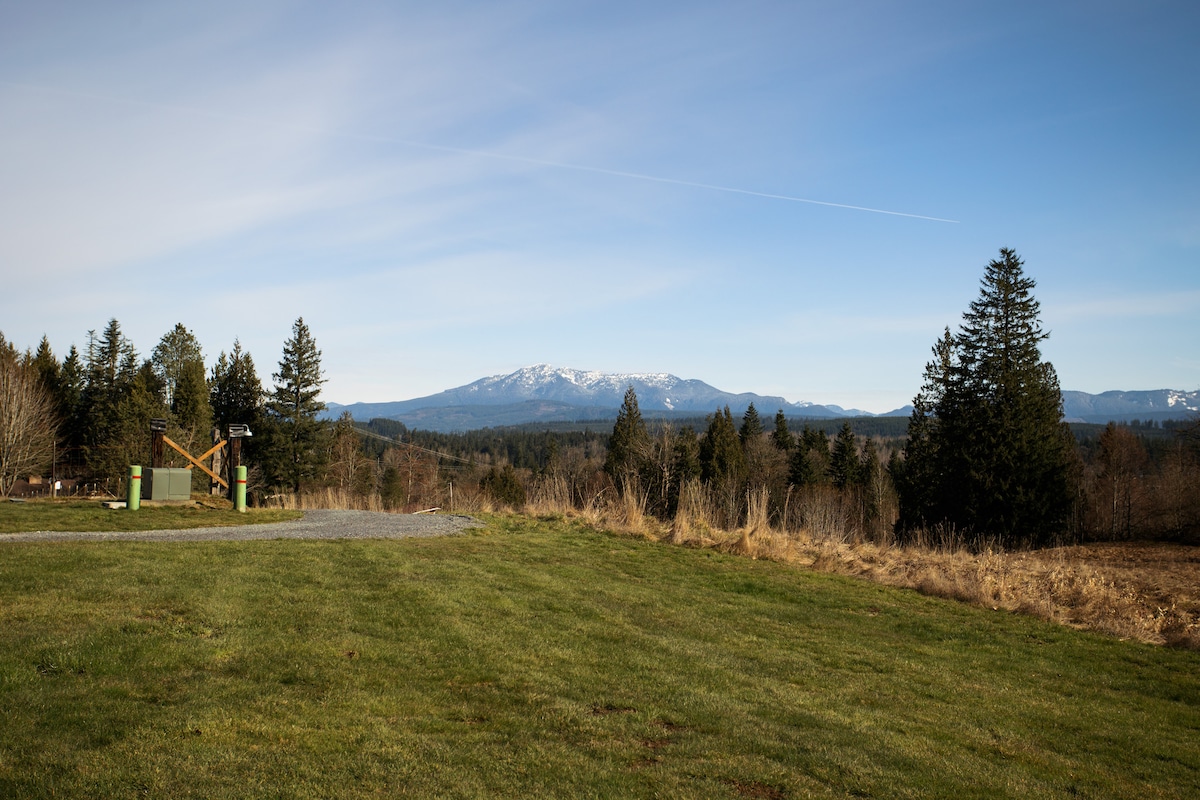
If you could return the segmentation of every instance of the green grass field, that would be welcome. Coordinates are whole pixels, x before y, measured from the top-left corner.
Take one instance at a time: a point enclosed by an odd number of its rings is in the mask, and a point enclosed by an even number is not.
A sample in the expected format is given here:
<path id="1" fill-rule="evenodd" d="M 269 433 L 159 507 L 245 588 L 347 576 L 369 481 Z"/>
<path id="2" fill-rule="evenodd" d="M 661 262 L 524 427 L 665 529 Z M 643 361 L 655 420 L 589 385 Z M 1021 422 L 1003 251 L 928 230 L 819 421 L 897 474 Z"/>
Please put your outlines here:
<path id="1" fill-rule="evenodd" d="M 30 531 L 79 531 L 104 532 L 215 527 L 275 522 L 299 518 L 302 512 L 273 509 L 250 509 L 243 514 L 228 508 L 195 505 L 157 505 L 143 504 L 138 511 L 104 508 L 99 502 L 91 500 L 74 500 L 19 502 L 0 501 L 0 534 Z"/>
<path id="2" fill-rule="evenodd" d="M 1200 795 L 1200 653 L 1127 643 L 1038 621 L 772 563 L 606 535 L 563 523 L 507 518 L 480 532 L 431 540 L 0 544 L 0 797 L 696 797 L 1194 797 Z"/>

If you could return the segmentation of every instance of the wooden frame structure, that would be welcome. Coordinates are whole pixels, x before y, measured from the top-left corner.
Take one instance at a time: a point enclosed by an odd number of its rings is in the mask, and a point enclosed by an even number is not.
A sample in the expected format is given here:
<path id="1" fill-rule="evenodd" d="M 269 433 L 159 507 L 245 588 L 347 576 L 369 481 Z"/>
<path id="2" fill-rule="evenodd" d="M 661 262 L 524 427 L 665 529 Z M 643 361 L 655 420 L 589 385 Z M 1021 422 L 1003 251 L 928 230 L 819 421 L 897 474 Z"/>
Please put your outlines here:
<path id="1" fill-rule="evenodd" d="M 253 436 L 246 424 L 230 424 L 228 438 L 221 438 L 219 428 L 213 428 L 214 445 L 198 457 L 193 456 L 166 435 L 166 419 L 152 419 L 151 424 L 151 456 L 152 468 L 161 468 L 163 464 L 163 445 L 169 446 L 185 458 L 190 464 L 188 468 L 197 467 L 209 476 L 214 493 L 218 485 L 228 494 L 232 493 L 231 483 L 220 476 L 225 448 L 229 445 L 228 468 L 230 476 L 241 463 L 241 438 Z M 213 468 L 206 466 L 203 462 L 211 458 L 213 462 Z"/>

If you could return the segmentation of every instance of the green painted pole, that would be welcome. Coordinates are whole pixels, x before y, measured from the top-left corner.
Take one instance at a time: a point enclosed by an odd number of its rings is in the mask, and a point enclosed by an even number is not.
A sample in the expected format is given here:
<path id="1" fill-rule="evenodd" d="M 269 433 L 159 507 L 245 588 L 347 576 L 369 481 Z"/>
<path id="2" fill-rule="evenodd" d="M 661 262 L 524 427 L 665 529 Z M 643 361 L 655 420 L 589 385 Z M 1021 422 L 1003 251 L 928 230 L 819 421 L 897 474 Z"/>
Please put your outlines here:
<path id="1" fill-rule="evenodd" d="M 239 512 L 246 512 L 246 499 L 247 469 L 244 465 L 236 467 L 235 492 L 235 510 Z"/>
<path id="2" fill-rule="evenodd" d="M 127 500 L 127 510 L 135 511 L 140 509 L 142 467 L 138 465 L 131 465 L 129 473 Z"/>

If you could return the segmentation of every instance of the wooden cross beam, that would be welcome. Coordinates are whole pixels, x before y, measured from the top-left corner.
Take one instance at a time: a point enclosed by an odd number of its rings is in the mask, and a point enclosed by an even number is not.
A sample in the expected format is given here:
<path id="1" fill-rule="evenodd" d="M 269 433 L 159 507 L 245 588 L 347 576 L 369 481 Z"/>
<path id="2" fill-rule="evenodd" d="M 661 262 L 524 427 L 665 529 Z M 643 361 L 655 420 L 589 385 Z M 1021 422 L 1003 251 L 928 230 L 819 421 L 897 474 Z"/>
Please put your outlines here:
<path id="1" fill-rule="evenodd" d="M 162 438 L 164 443 L 176 450 L 190 462 L 207 474 L 228 491 L 229 484 L 200 461 L 190 455 L 181 447 L 164 434 Z M 225 442 L 222 442 L 208 451 L 202 458 L 206 458 L 222 446 Z"/>

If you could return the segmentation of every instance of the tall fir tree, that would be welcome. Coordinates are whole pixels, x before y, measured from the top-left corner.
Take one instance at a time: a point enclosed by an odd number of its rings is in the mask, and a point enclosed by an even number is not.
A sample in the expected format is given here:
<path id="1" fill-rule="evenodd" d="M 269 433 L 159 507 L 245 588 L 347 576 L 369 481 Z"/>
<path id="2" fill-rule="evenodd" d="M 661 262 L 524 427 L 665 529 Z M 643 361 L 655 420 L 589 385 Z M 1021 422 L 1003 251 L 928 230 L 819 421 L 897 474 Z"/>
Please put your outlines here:
<path id="1" fill-rule="evenodd" d="M 699 480 L 701 473 L 699 456 L 700 444 L 695 430 L 688 425 L 676 432 L 674 447 L 674 473 L 676 479 L 671 487 L 668 504 L 668 513 L 673 516 L 677 510 L 683 487 L 689 483 Z"/>
<path id="2" fill-rule="evenodd" d="M 901 510 L 899 524 L 901 532 L 924 526 L 945 525 L 1010 546 L 1050 544 L 1064 534 L 1074 494 L 1072 479 L 1075 454 L 1072 436 L 1062 419 L 1062 398 L 1054 367 L 1041 359 L 1040 344 L 1049 335 L 1041 328 L 1038 303 L 1031 293 L 1037 284 L 1023 272 L 1023 261 L 1007 247 L 985 269 L 979 297 L 971 303 L 957 334 L 946 333 L 934 348 L 934 358 L 927 366 L 922 390 L 915 399 L 900 489 Z"/>
<path id="3" fill-rule="evenodd" d="M 209 381 L 210 401 L 215 423 L 225 433 L 231 424 L 243 424 L 249 426 L 253 432 L 257 429 L 262 411 L 264 397 L 263 388 L 250 353 L 243 351 L 240 341 L 235 339 L 231 352 L 227 354 L 222 351 L 212 369 Z"/>
<path id="4" fill-rule="evenodd" d="M 177 323 L 155 346 L 150 359 L 157 382 L 162 388 L 163 399 L 169 411 L 170 436 L 188 450 L 207 449 L 212 421 L 212 414 L 201 346 L 196 336 L 181 323 Z M 199 489 L 203 482 L 203 473 L 197 470 L 195 483 Z"/>
<path id="5" fill-rule="evenodd" d="M 186 379 L 185 374 L 196 361 L 203 366 L 203 354 L 201 346 L 196 336 L 181 323 L 177 323 L 168 333 L 164 334 L 152 352 L 151 359 L 156 374 L 164 387 L 164 398 L 167 405 L 174 411 L 176 404 L 176 394 L 179 384 Z"/>
<path id="6" fill-rule="evenodd" d="M 639 485 L 643 479 L 648 461 L 651 442 L 645 423 L 641 415 L 635 390 L 631 384 L 627 389 L 609 441 L 604 470 L 621 490 Z"/>
<path id="7" fill-rule="evenodd" d="M 745 479 L 745 462 L 737 429 L 734 424 L 729 407 L 725 406 L 723 412 L 718 412 L 709 418 L 709 424 L 703 437 L 700 442 L 699 458 L 702 480 L 711 483 L 723 481 L 739 484 Z"/>
<path id="8" fill-rule="evenodd" d="M 751 402 L 744 413 L 741 426 L 739 430 L 739 438 L 743 445 L 750 441 L 761 437 L 764 431 L 760 416 L 757 411 L 753 403 Z"/>
<path id="9" fill-rule="evenodd" d="M 57 411 L 61 394 L 61 366 L 54 355 L 47 337 L 44 334 L 31 361 L 31 365 L 43 388 L 52 399 Z"/>
<path id="10" fill-rule="evenodd" d="M 134 346 L 124 335 L 118 322 L 114 317 L 99 337 L 90 330 L 84 383 L 77 421 L 88 471 L 96 478 L 118 479 L 124 475 L 130 464 L 146 464 L 149 446 L 149 423 L 151 418 L 167 416 L 162 400 L 162 387 L 148 362 L 140 363 Z"/>
<path id="11" fill-rule="evenodd" d="M 791 432 L 785 414 L 780 408 L 775 416 L 775 427 L 771 435 L 771 440 L 775 447 L 788 454 L 795 446 L 795 437 Z"/>
<path id="12" fill-rule="evenodd" d="M 861 464 L 856 437 L 848 420 L 842 426 L 834 441 L 829 470 L 834 486 L 839 489 L 844 489 L 862 484 Z"/>
<path id="13" fill-rule="evenodd" d="M 61 432 L 66 449 L 65 460 L 77 466 L 81 461 L 81 450 L 84 439 L 85 422 L 82 403 L 86 379 L 86 367 L 75 345 L 72 345 L 63 361 L 59 375 L 59 394 L 57 398 L 57 410 L 63 426 Z"/>
<path id="14" fill-rule="evenodd" d="M 797 487 L 824 483 L 828 479 L 829 449 L 828 438 L 824 432 L 805 424 L 789 463 L 789 481 Z"/>
<path id="15" fill-rule="evenodd" d="M 273 373 L 274 389 L 266 405 L 270 451 L 259 455 L 265 460 L 269 482 L 289 487 L 298 494 L 304 482 L 316 478 L 324 459 L 328 426 L 317 417 L 327 407 L 318 398 L 325 380 L 321 365 L 321 352 L 301 316 L 293 325 L 291 338 L 285 341 L 279 372 Z"/>
<path id="16" fill-rule="evenodd" d="M 705 433 L 700 442 L 699 458 L 701 470 L 701 480 L 707 483 L 716 500 L 720 525 L 735 526 L 740 522 L 747 476 L 745 453 L 729 408 L 725 406 L 723 412 L 717 412 L 710 419 Z"/>

